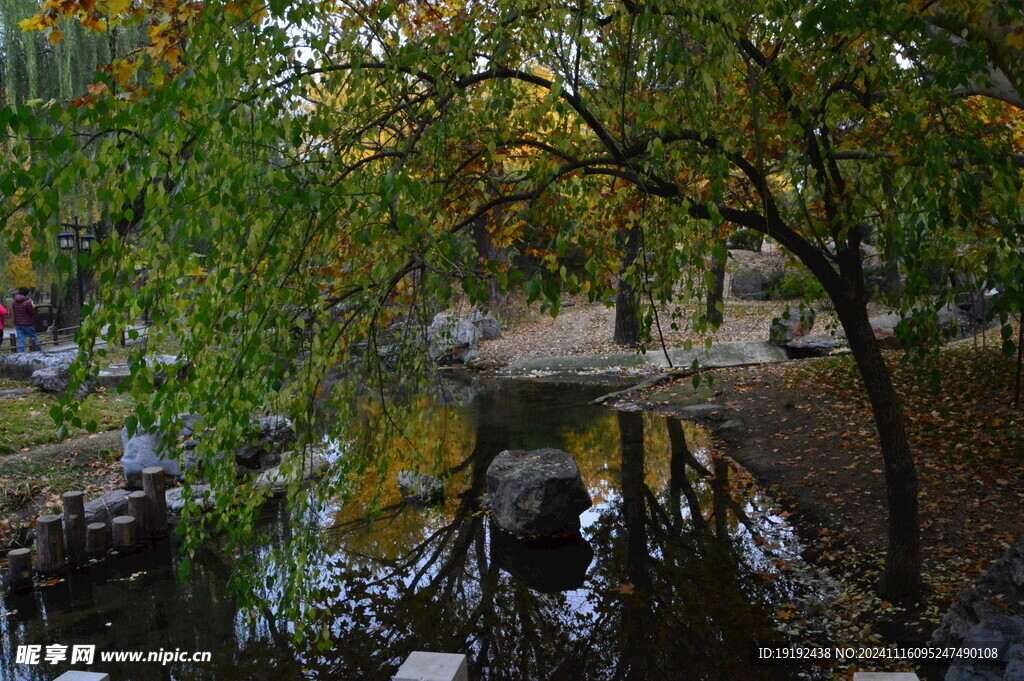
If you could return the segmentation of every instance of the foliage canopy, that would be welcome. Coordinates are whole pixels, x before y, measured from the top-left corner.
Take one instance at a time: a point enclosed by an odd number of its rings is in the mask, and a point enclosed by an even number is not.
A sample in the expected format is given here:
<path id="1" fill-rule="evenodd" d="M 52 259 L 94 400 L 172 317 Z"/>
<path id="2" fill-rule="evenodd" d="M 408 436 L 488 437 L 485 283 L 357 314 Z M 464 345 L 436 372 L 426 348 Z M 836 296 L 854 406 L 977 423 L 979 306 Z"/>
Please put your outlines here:
<path id="1" fill-rule="evenodd" d="M 639 224 L 645 258 L 627 275 L 652 287 L 651 300 L 676 295 L 674 272 L 699 289 L 707 254 L 723 247 L 718 225 L 767 233 L 810 269 L 832 299 L 856 354 L 878 421 L 893 513 L 907 525 L 891 532 L 888 590 L 894 594 L 917 590 L 916 484 L 899 405 L 867 322 L 861 245 L 870 241 L 907 272 L 908 305 L 938 293 L 927 273 L 938 266 L 1000 283 L 1008 290 L 1002 315 L 1021 308 L 1020 220 L 1022 122 L 1012 96 L 1019 91 L 1022 23 L 1017 2 L 961 3 L 771 0 L 578 4 L 490 1 L 440 4 L 370 0 L 343 2 L 124 0 L 50 2 L 24 26 L 60 43 L 59 22 L 71 16 L 95 32 L 119 26 L 145 30 L 149 41 L 114 61 L 87 91 L 65 101 L 2 109 L 5 240 L 17 251 L 25 225 L 45 244 L 70 211 L 94 213 L 113 235 L 82 263 L 95 268 L 102 292 L 80 333 L 84 349 L 94 337 L 117 338 L 128 317 L 144 314 L 154 322 L 150 337 L 174 336 L 192 367 L 159 383 L 154 368 L 135 358 L 129 387 L 138 402 L 140 428 L 185 412 L 201 412 L 213 434 L 199 446 L 199 472 L 214 479 L 219 515 L 194 527 L 192 541 L 225 529 L 241 540 L 250 529 L 261 495 L 234 484 L 234 468 L 218 455 L 249 430 L 251 414 L 277 410 L 293 417 L 310 446 L 325 432 L 353 439 L 352 423 L 398 424 L 417 417 L 398 403 L 366 412 L 356 400 L 431 378 L 417 329 L 457 294 L 484 305 L 490 288 L 520 285 L 556 312 L 563 289 L 607 294 L 621 245 L 615 234 Z M 369 451 L 350 441 L 320 493 L 342 492 L 393 449 L 375 438 Z M 538 259 L 540 272 L 527 276 L 517 264 L 482 257 L 470 232 L 482 225 L 496 244 Z M 71 401 L 54 416 L 78 426 Z M 582 268 L 566 268 L 566 255 L 582 253 Z M 77 378 L 84 378 L 92 352 L 85 350 Z M 301 577 L 304 560 L 294 559 L 291 575 Z"/>

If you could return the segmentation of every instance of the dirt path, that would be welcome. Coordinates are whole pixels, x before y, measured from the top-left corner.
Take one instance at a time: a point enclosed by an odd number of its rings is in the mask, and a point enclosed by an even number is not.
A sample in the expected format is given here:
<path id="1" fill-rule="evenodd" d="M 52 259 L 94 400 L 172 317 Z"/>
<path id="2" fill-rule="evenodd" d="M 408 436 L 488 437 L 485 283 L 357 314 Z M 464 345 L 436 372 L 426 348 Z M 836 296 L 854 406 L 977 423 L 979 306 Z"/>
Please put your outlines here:
<path id="1" fill-rule="evenodd" d="M 123 479 L 119 462 L 121 446 L 120 431 L 112 430 L 82 436 L 57 444 L 49 444 L 9 454 L 0 459 L 0 555 L 24 543 L 25 530 L 38 515 L 60 511 L 60 494 L 67 491 L 80 490 L 85 492 L 88 500 L 121 486 Z"/>

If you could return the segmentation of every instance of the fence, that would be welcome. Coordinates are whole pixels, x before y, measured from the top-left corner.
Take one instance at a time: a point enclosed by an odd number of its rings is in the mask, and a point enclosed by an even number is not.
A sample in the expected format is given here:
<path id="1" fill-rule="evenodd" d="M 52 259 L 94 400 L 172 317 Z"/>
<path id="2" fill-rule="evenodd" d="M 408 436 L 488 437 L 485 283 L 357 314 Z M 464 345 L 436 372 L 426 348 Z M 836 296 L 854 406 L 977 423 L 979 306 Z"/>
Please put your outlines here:
<path id="1" fill-rule="evenodd" d="M 45 335 L 50 340 L 41 340 L 37 343 L 28 339 L 25 348 L 30 351 L 40 350 L 46 346 L 54 346 L 74 340 L 75 334 L 79 326 L 59 328 L 52 327 L 39 335 L 41 339 Z M 2 334 L 0 334 L 0 354 L 17 352 L 19 347 L 16 333 L 9 333 L 6 345 L 3 341 Z M 126 331 L 121 331 L 119 347 L 126 347 L 128 343 Z"/>
<path id="2" fill-rule="evenodd" d="M 41 333 L 37 333 L 41 341 L 37 343 L 29 339 L 26 340 L 27 350 L 34 351 L 43 347 L 57 345 L 61 343 L 61 337 L 64 336 L 64 342 L 73 339 L 79 326 L 59 328 L 55 325 Z M 18 348 L 17 336 L 16 333 L 10 333 L 7 339 L 9 344 L 2 344 L 2 339 L 0 339 L 0 353 L 7 352 L 17 352 Z M 43 338 L 48 338 L 48 340 L 43 340 Z"/>

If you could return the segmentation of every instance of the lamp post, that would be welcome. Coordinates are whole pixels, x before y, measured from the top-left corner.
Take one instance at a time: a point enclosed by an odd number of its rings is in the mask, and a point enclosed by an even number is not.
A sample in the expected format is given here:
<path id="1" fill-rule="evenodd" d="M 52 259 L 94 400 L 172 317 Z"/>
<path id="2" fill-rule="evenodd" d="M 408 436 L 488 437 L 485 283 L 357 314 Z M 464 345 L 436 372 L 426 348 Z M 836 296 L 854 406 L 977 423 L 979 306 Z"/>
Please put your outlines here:
<path id="1" fill-rule="evenodd" d="M 73 229 L 73 232 L 62 232 L 57 235 L 59 249 L 67 251 L 74 250 L 75 254 L 77 284 L 79 296 L 79 316 L 81 319 L 81 309 L 84 305 L 84 293 L 81 268 L 78 262 L 78 254 L 83 251 L 87 252 L 91 251 L 91 243 L 97 238 L 93 235 L 80 233 L 88 227 L 80 224 L 76 215 L 72 223 L 60 223 L 61 227 Z"/>

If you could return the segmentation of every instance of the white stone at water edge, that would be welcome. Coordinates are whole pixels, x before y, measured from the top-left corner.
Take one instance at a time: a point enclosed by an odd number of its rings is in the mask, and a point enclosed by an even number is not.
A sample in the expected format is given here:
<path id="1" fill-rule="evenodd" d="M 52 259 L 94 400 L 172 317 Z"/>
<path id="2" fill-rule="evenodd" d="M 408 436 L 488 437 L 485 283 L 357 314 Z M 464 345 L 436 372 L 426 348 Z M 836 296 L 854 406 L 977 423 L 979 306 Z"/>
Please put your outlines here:
<path id="1" fill-rule="evenodd" d="M 68 671 L 63 674 L 54 681 L 110 681 L 110 677 L 108 674 L 102 673 L 79 671 Z"/>
<path id="2" fill-rule="evenodd" d="M 468 669 L 465 655 L 414 651 L 409 656 L 393 678 L 393 681 L 468 681 Z"/>
<path id="3" fill-rule="evenodd" d="M 853 681 L 919 681 L 919 677 L 914 673 L 901 672 L 899 673 L 875 672 L 854 672 Z"/>

